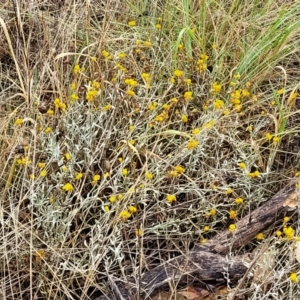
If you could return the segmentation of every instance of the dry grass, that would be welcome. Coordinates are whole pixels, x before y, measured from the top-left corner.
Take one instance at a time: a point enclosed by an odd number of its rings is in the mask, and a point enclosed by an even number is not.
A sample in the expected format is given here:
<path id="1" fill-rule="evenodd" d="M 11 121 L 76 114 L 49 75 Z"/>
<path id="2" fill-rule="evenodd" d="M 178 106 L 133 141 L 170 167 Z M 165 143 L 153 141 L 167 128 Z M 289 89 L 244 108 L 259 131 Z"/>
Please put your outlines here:
<path id="1" fill-rule="evenodd" d="M 144 2 L 134 0 L 120 1 L 53 1 L 8 1 L 0 6 L 0 103 L 1 191 L 0 206 L 1 238 L 1 295 L 3 299 L 93 299 L 106 292 L 108 276 L 125 280 L 130 274 L 138 281 L 140 274 L 208 239 L 266 201 L 299 172 L 299 98 L 297 94 L 299 82 L 299 21 L 300 5 L 291 1 L 224 1 L 201 1 L 177 0 Z M 294 237 L 290 240 L 283 234 L 279 239 L 272 230 L 266 230 L 263 241 L 254 241 L 239 252 L 251 251 L 259 244 L 270 243 L 269 249 L 264 256 L 273 269 L 261 281 L 250 275 L 237 293 L 251 299 L 296 299 L 300 288 L 288 278 L 292 272 L 300 273 L 294 252 L 300 229 L 298 215 L 293 215 L 286 225 L 294 229 Z M 233 219 L 228 218 L 230 209 L 237 214 Z M 136 26 L 128 26 L 129 21 L 136 21 Z M 234 201 L 238 198 L 244 199 L 240 205 Z M 282 230 L 283 224 L 274 230 Z"/>

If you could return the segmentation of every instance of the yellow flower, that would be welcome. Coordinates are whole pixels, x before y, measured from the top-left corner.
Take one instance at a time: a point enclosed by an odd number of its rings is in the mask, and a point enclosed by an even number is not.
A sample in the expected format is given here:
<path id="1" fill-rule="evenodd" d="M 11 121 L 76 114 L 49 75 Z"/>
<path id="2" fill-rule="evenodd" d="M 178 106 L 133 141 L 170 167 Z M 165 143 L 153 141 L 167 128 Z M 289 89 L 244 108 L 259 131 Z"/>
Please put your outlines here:
<path id="1" fill-rule="evenodd" d="M 83 175 L 83 173 L 77 173 L 75 179 L 78 180 L 82 179 Z"/>
<path id="2" fill-rule="evenodd" d="M 125 79 L 124 83 L 125 81 L 125 85 L 126 84 L 132 87 L 136 87 L 138 83 L 136 80 L 132 79 Z"/>
<path id="3" fill-rule="evenodd" d="M 128 209 L 132 214 L 137 212 L 137 208 L 136 207 L 131 205 L 131 207 L 130 205 Z"/>
<path id="4" fill-rule="evenodd" d="M 284 228 L 283 231 L 287 239 L 288 240 L 289 240 L 293 239 L 295 232 L 293 228 L 289 226 L 289 227 Z"/>
<path id="5" fill-rule="evenodd" d="M 281 89 L 277 91 L 278 96 L 279 95 L 281 95 L 286 91 L 284 89 Z"/>
<path id="6" fill-rule="evenodd" d="M 55 112 L 51 109 L 48 109 L 47 112 L 48 115 L 53 115 L 54 113 Z"/>
<path id="7" fill-rule="evenodd" d="M 217 212 L 215 208 L 212 208 L 211 210 L 206 213 L 206 217 L 215 216 Z"/>
<path id="8" fill-rule="evenodd" d="M 72 184 L 68 183 L 66 183 L 62 188 L 63 190 L 68 192 L 69 191 L 73 191 L 74 188 L 73 188 Z"/>
<path id="9" fill-rule="evenodd" d="M 23 119 L 19 118 L 15 121 L 15 125 L 17 125 L 18 126 L 23 124 Z"/>
<path id="10" fill-rule="evenodd" d="M 152 180 L 153 178 L 153 174 L 152 173 L 147 171 L 145 175 L 145 176 L 148 180 Z"/>
<path id="11" fill-rule="evenodd" d="M 192 130 L 192 134 L 196 135 L 200 133 L 201 129 L 200 131 L 200 128 L 196 128 Z"/>
<path id="12" fill-rule="evenodd" d="M 190 80 L 189 78 L 185 80 L 186 84 L 189 86 L 191 83 L 191 78 Z"/>
<path id="13" fill-rule="evenodd" d="M 143 234 L 143 230 L 142 229 L 138 229 L 137 231 L 136 229 L 136 235 L 138 236 L 142 236 Z"/>
<path id="14" fill-rule="evenodd" d="M 128 169 L 126 168 L 125 167 L 122 171 L 122 175 L 125 176 L 129 175 L 128 174 Z"/>
<path id="15" fill-rule="evenodd" d="M 109 206 L 104 206 L 104 210 L 105 212 L 109 212 L 110 210 Z"/>
<path id="16" fill-rule="evenodd" d="M 174 71 L 174 76 L 179 77 L 183 76 L 183 71 L 182 70 L 178 70 L 178 69 Z"/>
<path id="17" fill-rule="evenodd" d="M 238 204 L 242 204 L 244 200 L 242 199 L 244 198 L 239 197 L 235 199 L 235 203 Z"/>
<path id="18" fill-rule="evenodd" d="M 145 41 L 144 43 L 145 47 L 150 48 L 152 44 L 151 43 L 150 41 Z"/>
<path id="19" fill-rule="evenodd" d="M 134 126 L 133 125 L 129 125 L 129 129 L 128 127 L 129 131 L 133 131 L 134 130 Z"/>
<path id="20" fill-rule="evenodd" d="M 134 20 L 130 21 L 129 20 L 128 24 L 131 28 L 132 27 L 136 26 L 136 21 Z"/>
<path id="21" fill-rule="evenodd" d="M 249 172 L 247 175 L 252 178 L 259 177 L 260 176 L 260 172 L 257 170 L 253 172 Z"/>
<path id="22" fill-rule="evenodd" d="M 171 203 L 175 201 L 176 201 L 176 196 L 174 195 L 168 194 L 166 198 L 167 201 Z"/>
<path id="23" fill-rule="evenodd" d="M 93 177 L 93 181 L 95 182 L 99 181 L 101 177 L 100 176 L 99 174 L 95 174 Z"/>
<path id="24" fill-rule="evenodd" d="M 230 224 L 229 227 L 229 231 L 233 232 L 234 231 L 236 230 L 236 225 L 234 224 Z"/>
<path id="25" fill-rule="evenodd" d="M 39 162 L 38 165 L 39 168 L 44 168 L 46 165 L 46 163 Z"/>
<path id="26" fill-rule="evenodd" d="M 135 92 L 133 90 L 129 89 L 126 91 L 126 94 L 130 96 L 131 97 L 135 96 Z"/>
<path id="27" fill-rule="evenodd" d="M 77 95 L 73 93 L 74 94 L 70 94 L 72 95 L 70 96 L 72 100 L 77 101 L 79 99 L 78 95 Z"/>
<path id="28" fill-rule="evenodd" d="M 221 90 L 222 86 L 216 82 L 214 82 L 212 86 L 212 91 L 214 94 L 218 94 Z"/>
<path id="29" fill-rule="evenodd" d="M 256 239 L 259 240 L 263 240 L 264 238 L 264 234 L 263 233 L 259 233 L 256 235 Z"/>
<path id="30" fill-rule="evenodd" d="M 117 55 L 119 59 L 121 59 L 126 57 L 126 53 L 118 53 Z"/>
<path id="31" fill-rule="evenodd" d="M 77 64 L 76 64 L 73 69 L 74 76 L 75 75 L 77 75 L 80 71 L 81 69 L 79 65 Z"/>
<path id="32" fill-rule="evenodd" d="M 164 103 L 162 107 L 163 109 L 168 111 L 170 108 L 170 104 L 165 103 L 165 105 Z"/>
<path id="33" fill-rule="evenodd" d="M 148 105 L 148 109 L 151 110 L 155 110 L 156 106 L 157 108 L 158 103 L 155 101 L 153 102 Z"/>
<path id="34" fill-rule="evenodd" d="M 231 219 L 235 219 L 237 215 L 236 211 L 234 210 L 230 210 L 229 213 L 229 218 Z"/>
<path id="35" fill-rule="evenodd" d="M 192 100 L 193 96 L 192 98 L 193 93 L 191 91 L 187 91 L 184 93 L 184 97 L 186 101 L 188 101 Z"/>
<path id="36" fill-rule="evenodd" d="M 47 171 L 46 170 L 42 170 L 40 174 L 40 177 L 45 177 L 47 175 Z"/>
<path id="37" fill-rule="evenodd" d="M 102 56 L 105 58 L 110 60 L 111 58 L 112 60 L 112 56 L 108 51 L 104 50 L 102 52 Z"/>
<path id="38" fill-rule="evenodd" d="M 109 197 L 109 200 L 112 204 L 113 203 L 116 201 L 116 197 L 117 196 L 113 195 Z"/>
<path id="39" fill-rule="evenodd" d="M 245 98 L 250 96 L 250 92 L 247 90 L 243 89 L 242 92 L 242 96 L 245 97 Z"/>
<path id="40" fill-rule="evenodd" d="M 282 236 L 282 232 L 279 230 L 278 229 L 275 233 L 277 237 L 278 237 Z"/>
<path id="41" fill-rule="evenodd" d="M 123 158 L 121 157 L 118 158 L 119 163 L 122 163 L 123 162 Z"/>
<path id="42" fill-rule="evenodd" d="M 47 127 L 45 130 L 45 133 L 49 133 L 52 132 L 52 128 L 51 127 Z"/>
<path id="43" fill-rule="evenodd" d="M 34 178 L 35 180 L 35 176 L 32 172 L 29 176 L 29 178 L 33 180 Z"/>
<path id="44" fill-rule="evenodd" d="M 298 278 L 297 273 L 291 273 L 291 274 L 289 278 L 293 283 L 298 283 Z"/>
<path id="45" fill-rule="evenodd" d="M 208 232 L 210 229 L 210 227 L 208 226 L 204 226 L 203 230 L 204 232 Z"/>
<path id="46" fill-rule="evenodd" d="M 286 223 L 288 223 L 290 220 L 290 218 L 286 216 L 286 217 L 283 218 L 283 222 Z"/>
<path id="47" fill-rule="evenodd" d="M 225 104 L 223 100 L 217 99 L 216 99 L 213 104 L 214 108 L 214 109 L 218 110 L 216 109 L 220 109 L 224 108 Z"/>
<path id="48" fill-rule="evenodd" d="M 182 166 L 178 165 L 177 166 L 176 165 L 174 169 L 177 171 L 175 172 L 177 172 L 181 174 L 182 174 L 186 171 L 185 170 Z"/>
<path id="49" fill-rule="evenodd" d="M 148 73 L 142 73 L 141 76 L 146 82 L 148 82 L 150 78 L 150 74 Z"/>
<path id="50" fill-rule="evenodd" d="M 187 115 L 182 115 L 181 118 L 182 122 L 185 123 L 189 120 L 188 119 Z"/>
<path id="51" fill-rule="evenodd" d="M 199 145 L 199 142 L 196 140 L 192 139 L 188 142 L 187 147 L 190 151 L 191 150 L 195 148 Z"/>
<path id="52" fill-rule="evenodd" d="M 225 195 L 229 195 L 232 194 L 233 190 L 229 187 L 230 188 L 227 188 L 225 193 L 227 194 Z"/>
<path id="53" fill-rule="evenodd" d="M 158 29 L 161 29 L 161 24 L 157 24 L 154 26 Z"/>
<path id="54" fill-rule="evenodd" d="M 91 88 L 91 89 L 87 91 L 86 96 L 87 97 L 85 97 L 87 101 L 92 102 L 90 101 L 94 101 L 94 100 L 98 95 L 98 91 L 94 89 Z"/>
<path id="55" fill-rule="evenodd" d="M 131 217 L 131 213 L 129 211 L 125 210 L 124 210 L 120 212 L 119 217 L 124 221 L 125 221 Z"/>
<path id="56" fill-rule="evenodd" d="M 244 162 L 240 162 L 242 163 L 239 163 L 239 167 L 242 169 L 246 169 L 246 164 Z"/>
<path id="57" fill-rule="evenodd" d="M 70 153 L 66 153 L 65 156 L 65 157 L 67 161 L 71 160 L 71 156 Z"/>
<path id="58" fill-rule="evenodd" d="M 173 177 L 174 178 L 178 176 L 179 175 L 177 171 L 173 170 L 169 171 L 168 172 L 168 177 L 172 178 Z"/>
<path id="59" fill-rule="evenodd" d="M 274 143 L 278 143 L 280 141 L 280 137 L 273 137 L 273 141 Z"/>
<path id="60" fill-rule="evenodd" d="M 215 208 L 213 208 L 210 210 L 210 214 L 211 216 L 215 216 L 217 212 Z"/>
<path id="61" fill-rule="evenodd" d="M 265 134 L 265 137 L 267 140 L 271 140 L 273 137 L 269 132 Z"/>

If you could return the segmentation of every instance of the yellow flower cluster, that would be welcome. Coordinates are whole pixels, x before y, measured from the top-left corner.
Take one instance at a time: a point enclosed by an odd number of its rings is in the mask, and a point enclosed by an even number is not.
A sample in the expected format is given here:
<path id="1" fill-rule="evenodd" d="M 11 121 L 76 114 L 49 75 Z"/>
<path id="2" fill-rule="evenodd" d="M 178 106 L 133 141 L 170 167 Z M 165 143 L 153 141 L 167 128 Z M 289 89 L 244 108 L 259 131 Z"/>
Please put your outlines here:
<path id="1" fill-rule="evenodd" d="M 111 60 L 112 58 L 112 56 L 108 51 L 104 50 L 102 52 L 102 56 L 106 59 Z"/>
<path id="2" fill-rule="evenodd" d="M 206 217 L 208 217 L 215 216 L 217 212 L 215 208 L 212 208 L 211 210 L 206 213 Z"/>
<path id="3" fill-rule="evenodd" d="M 215 110 L 222 109 L 224 108 L 225 104 L 223 100 L 217 99 L 216 99 L 213 104 L 213 106 Z"/>
<path id="4" fill-rule="evenodd" d="M 229 218 L 231 219 L 235 219 L 237 215 L 237 212 L 234 210 L 230 210 L 229 213 Z"/>
<path id="5" fill-rule="evenodd" d="M 174 72 L 174 76 L 177 77 L 182 77 L 183 75 L 183 71 L 181 70 L 176 69 Z"/>
<path id="6" fill-rule="evenodd" d="M 126 70 L 126 69 L 122 64 L 118 63 L 116 64 L 116 68 L 122 72 L 125 72 Z"/>
<path id="7" fill-rule="evenodd" d="M 125 221 L 129 219 L 132 215 L 133 214 L 137 212 L 137 208 L 135 206 L 131 205 L 128 208 L 128 210 L 122 210 L 119 214 L 119 218 L 123 221 Z"/>
<path id="8" fill-rule="evenodd" d="M 169 116 L 167 112 L 165 111 L 163 111 L 163 112 L 156 116 L 155 119 L 156 122 L 161 123 L 165 120 L 169 119 Z"/>
<path id="9" fill-rule="evenodd" d="M 136 87 L 138 83 L 136 80 L 132 79 L 125 79 L 124 81 L 126 85 L 130 86 L 131 87 Z"/>
<path id="10" fill-rule="evenodd" d="M 66 104 L 62 102 L 59 98 L 55 98 L 54 101 L 54 105 L 56 109 L 61 109 L 64 113 L 66 110 Z"/>
<path id="11" fill-rule="evenodd" d="M 191 101 L 193 98 L 193 92 L 189 91 L 186 91 L 184 94 L 184 99 L 187 101 Z"/>
<path id="12" fill-rule="evenodd" d="M 25 156 L 25 157 L 17 159 L 17 164 L 20 165 L 24 166 L 27 165 L 31 164 L 32 162 L 28 156 Z"/>
<path id="13" fill-rule="evenodd" d="M 290 226 L 288 227 L 283 228 L 283 232 L 285 235 L 287 239 L 288 240 L 289 240 L 293 239 L 295 234 L 295 230 Z"/>
<path id="14" fill-rule="evenodd" d="M 298 283 L 298 278 L 297 273 L 291 273 L 291 274 L 289 278 L 293 283 Z"/>
<path id="15" fill-rule="evenodd" d="M 148 105 L 148 109 L 151 110 L 155 110 L 158 105 L 159 104 L 155 101 L 153 102 Z"/>
<path id="16" fill-rule="evenodd" d="M 199 145 L 199 142 L 198 141 L 194 139 L 190 139 L 187 145 L 188 150 L 193 150 L 195 148 Z"/>
<path id="17" fill-rule="evenodd" d="M 217 94 L 221 91 L 222 87 L 221 84 L 219 84 L 216 82 L 215 81 L 212 85 L 212 90 L 213 94 Z"/>
<path id="18" fill-rule="evenodd" d="M 23 119 L 19 118 L 17 120 L 16 118 L 15 125 L 17 125 L 18 126 L 23 124 Z"/>
<path id="19" fill-rule="evenodd" d="M 66 183 L 62 188 L 64 191 L 68 192 L 71 191 L 69 192 L 73 191 L 74 188 L 72 184 L 70 183 Z"/>
<path id="20" fill-rule="evenodd" d="M 253 172 L 249 172 L 247 175 L 252 178 L 255 178 L 260 176 L 260 172 L 257 170 Z"/>
<path id="21" fill-rule="evenodd" d="M 73 69 L 73 74 L 76 75 L 80 72 L 84 72 L 85 70 L 85 68 L 84 67 L 80 67 L 80 65 L 76 64 L 75 65 Z"/>
<path id="22" fill-rule="evenodd" d="M 171 203 L 175 201 L 176 201 L 176 196 L 171 194 L 168 194 L 166 198 L 167 201 Z"/>
<path id="23" fill-rule="evenodd" d="M 174 167 L 173 170 L 168 171 L 168 175 L 170 178 L 174 178 L 179 176 L 185 172 L 185 168 L 181 167 L 183 166 L 178 165 Z"/>
<path id="24" fill-rule="evenodd" d="M 196 64 L 196 70 L 198 70 L 200 72 L 204 72 L 207 68 L 207 60 L 210 58 L 205 54 L 201 54 L 199 59 L 198 60 Z"/>
<path id="25" fill-rule="evenodd" d="M 235 203 L 238 204 L 242 204 L 244 201 L 244 199 L 240 197 L 239 197 L 235 199 Z"/>

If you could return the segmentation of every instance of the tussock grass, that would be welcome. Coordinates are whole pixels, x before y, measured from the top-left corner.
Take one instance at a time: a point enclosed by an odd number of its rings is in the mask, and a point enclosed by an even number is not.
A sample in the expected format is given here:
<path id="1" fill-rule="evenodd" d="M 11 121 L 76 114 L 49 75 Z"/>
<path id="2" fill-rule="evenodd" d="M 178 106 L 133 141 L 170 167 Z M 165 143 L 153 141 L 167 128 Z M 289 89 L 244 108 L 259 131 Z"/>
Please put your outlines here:
<path id="1" fill-rule="evenodd" d="M 107 291 L 108 278 L 126 280 L 131 274 L 137 283 L 142 273 L 208 239 L 216 233 L 226 229 L 272 196 L 299 172 L 299 99 L 298 94 L 299 20 L 300 4 L 292 1 L 199 1 L 177 0 L 144 2 L 132 0 L 117 2 L 75 1 L 24 1 L 8 2 L 0 6 L 1 37 L 0 42 L 0 101 L 1 193 L 0 210 L 1 232 L 1 296 L 5 299 L 93 299 Z M 270 243 L 264 257 L 273 268 L 261 279 L 250 275 L 236 293 L 245 295 L 249 299 L 295 299 L 299 293 L 297 284 L 289 279 L 291 273 L 299 273 L 299 265 L 294 254 L 299 232 L 299 221 L 296 215 L 263 233 L 263 239 L 251 242 L 240 253 L 251 252 L 258 244 Z M 281 237 L 273 233 L 281 230 Z"/>

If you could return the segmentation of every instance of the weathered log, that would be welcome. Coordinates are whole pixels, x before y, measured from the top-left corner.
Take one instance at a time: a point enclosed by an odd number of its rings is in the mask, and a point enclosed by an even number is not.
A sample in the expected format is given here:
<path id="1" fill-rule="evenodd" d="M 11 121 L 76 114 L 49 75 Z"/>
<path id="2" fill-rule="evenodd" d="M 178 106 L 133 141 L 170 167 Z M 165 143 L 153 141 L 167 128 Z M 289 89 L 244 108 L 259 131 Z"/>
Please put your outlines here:
<path id="1" fill-rule="evenodd" d="M 246 273 L 248 265 L 241 256 L 230 257 L 226 255 L 241 247 L 251 240 L 259 233 L 271 226 L 288 214 L 292 214 L 298 206 L 299 195 L 296 186 L 299 179 L 292 179 L 288 185 L 287 185 L 264 204 L 236 223 L 236 230 L 233 232 L 226 230 L 218 234 L 207 242 L 205 245 L 196 245 L 193 250 L 180 256 L 167 261 L 161 265 L 146 272 L 142 275 L 140 291 L 143 295 L 142 299 L 147 299 L 156 290 L 171 282 L 183 282 L 196 279 L 201 282 L 214 281 L 219 283 L 226 282 L 235 283 Z M 97 299 L 111 299 L 126 300 L 137 299 L 135 285 L 128 282 L 127 286 L 123 283 L 117 283 L 115 282 L 110 284 L 114 295 L 100 297 Z"/>

